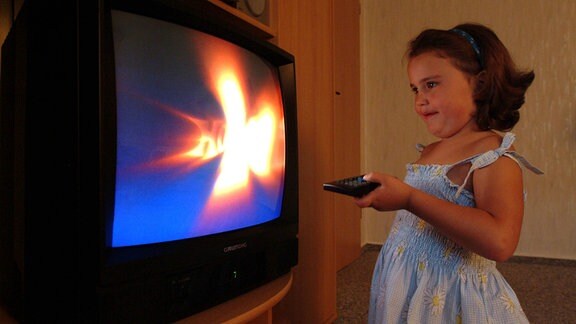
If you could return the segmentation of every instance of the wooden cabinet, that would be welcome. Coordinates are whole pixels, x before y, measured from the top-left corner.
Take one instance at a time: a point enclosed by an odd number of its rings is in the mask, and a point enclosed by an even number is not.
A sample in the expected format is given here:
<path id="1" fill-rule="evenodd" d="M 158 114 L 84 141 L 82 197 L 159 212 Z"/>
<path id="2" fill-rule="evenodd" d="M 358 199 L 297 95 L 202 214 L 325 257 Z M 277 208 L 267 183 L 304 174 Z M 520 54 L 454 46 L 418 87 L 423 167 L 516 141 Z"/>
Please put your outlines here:
<path id="1" fill-rule="evenodd" d="M 354 0 L 293 0 L 289 1 L 277 1 L 277 35 L 274 42 L 296 56 L 300 161 L 300 256 L 292 290 L 280 305 L 292 310 L 291 321 L 297 323 L 327 323 L 336 319 L 336 271 L 357 257 L 360 252 L 360 222 L 361 212 L 348 197 L 340 197 L 322 190 L 322 183 L 335 178 L 353 175 L 360 172 L 360 94 L 359 59 L 359 2 Z"/>
<path id="2" fill-rule="evenodd" d="M 256 324 L 270 324 L 274 322 L 273 310 L 272 309 L 289 291 L 292 284 L 292 274 L 287 274 L 265 285 L 251 291 L 234 299 L 202 312 L 177 322 L 177 324 L 193 324 L 216 323 L 239 324 L 245 323 Z"/>
<path id="3" fill-rule="evenodd" d="M 270 0 L 261 0 L 266 5 L 263 5 L 263 13 L 259 16 L 252 15 L 246 10 L 237 9 L 236 7 L 243 9 L 250 4 L 250 1 L 246 0 L 222 1 L 224 0 L 206 0 L 210 3 L 219 8 L 226 13 L 228 13 L 236 19 L 243 21 L 248 27 L 253 29 L 255 33 L 264 39 L 270 39 L 276 37 L 276 14 L 274 1 Z M 238 3 L 234 6 L 229 4 L 230 3 Z M 258 18 L 263 17 L 263 20 Z"/>
<path id="4" fill-rule="evenodd" d="M 360 85 L 360 1 L 336 0 L 334 4 L 334 55 L 334 91 L 335 95 L 334 108 L 334 138 L 333 142 L 334 150 L 334 177 L 338 179 L 358 175 L 364 171 L 361 167 L 361 131 Z M 359 257 L 361 250 L 361 210 L 353 204 L 351 198 L 337 195 L 334 198 L 336 268 L 336 271 L 341 269 Z"/>

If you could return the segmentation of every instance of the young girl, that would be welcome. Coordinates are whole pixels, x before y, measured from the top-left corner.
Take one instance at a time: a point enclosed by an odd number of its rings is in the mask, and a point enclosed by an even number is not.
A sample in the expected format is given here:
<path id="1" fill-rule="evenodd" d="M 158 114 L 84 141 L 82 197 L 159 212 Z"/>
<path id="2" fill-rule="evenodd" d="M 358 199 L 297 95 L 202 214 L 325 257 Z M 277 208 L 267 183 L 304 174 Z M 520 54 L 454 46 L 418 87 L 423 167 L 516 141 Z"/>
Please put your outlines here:
<path id="1" fill-rule="evenodd" d="M 370 173 L 364 179 L 381 184 L 377 189 L 355 201 L 359 207 L 371 207 L 381 211 L 399 210 L 386 243 L 382 249 L 373 274 L 369 319 L 370 323 L 524 323 L 528 321 L 514 292 L 495 267 L 495 261 L 503 261 L 511 257 L 518 243 L 523 215 L 523 185 L 520 164 L 540 174 L 518 154 L 513 147 L 514 135 L 506 132 L 503 136 L 493 131 L 509 131 L 519 120 L 518 109 L 524 104 L 524 95 L 534 78 L 534 73 L 517 70 L 507 50 L 494 33 L 483 25 L 463 24 L 449 30 L 426 30 L 410 42 L 407 54 L 410 85 L 415 97 L 415 110 L 438 141 L 420 148 L 421 154 L 417 162 L 408 164 L 405 182 L 386 174 Z"/>

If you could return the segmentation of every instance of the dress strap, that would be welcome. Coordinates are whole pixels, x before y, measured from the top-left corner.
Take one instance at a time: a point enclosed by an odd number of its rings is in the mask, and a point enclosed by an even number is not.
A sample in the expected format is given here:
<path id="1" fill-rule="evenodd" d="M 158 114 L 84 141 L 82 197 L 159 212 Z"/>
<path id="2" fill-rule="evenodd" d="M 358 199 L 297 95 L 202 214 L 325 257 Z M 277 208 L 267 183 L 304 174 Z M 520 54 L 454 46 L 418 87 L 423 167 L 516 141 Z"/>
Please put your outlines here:
<path id="1" fill-rule="evenodd" d="M 500 147 L 494 150 L 488 151 L 475 157 L 470 160 L 471 166 L 465 179 L 458 189 L 455 197 L 458 197 L 465 186 L 471 174 L 476 170 L 487 166 L 495 162 L 499 158 L 503 156 L 510 157 L 520 165 L 537 174 L 543 174 L 543 172 L 528 162 L 526 159 L 516 152 L 509 150 L 515 139 L 515 134 L 509 132 L 505 134 Z"/>
<path id="2" fill-rule="evenodd" d="M 415 147 L 418 152 L 422 153 L 426 146 L 426 145 L 419 143 L 415 145 Z"/>

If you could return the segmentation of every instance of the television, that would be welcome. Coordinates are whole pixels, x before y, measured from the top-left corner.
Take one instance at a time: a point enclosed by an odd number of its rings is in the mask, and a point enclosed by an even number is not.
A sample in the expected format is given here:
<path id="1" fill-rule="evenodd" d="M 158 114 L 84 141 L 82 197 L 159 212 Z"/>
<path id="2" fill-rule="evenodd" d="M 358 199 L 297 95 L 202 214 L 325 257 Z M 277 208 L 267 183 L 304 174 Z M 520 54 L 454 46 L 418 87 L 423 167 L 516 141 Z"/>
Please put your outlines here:
<path id="1" fill-rule="evenodd" d="M 0 205 L 0 241 L 0 291 L 3 304 L 18 321 L 31 322 L 172 322 L 227 301 L 289 273 L 298 261 L 298 155 L 294 56 L 260 37 L 256 30 L 206 1 L 147 0 L 85 0 L 81 1 L 24 2 L 2 47 L 2 97 L 0 115 Z"/>

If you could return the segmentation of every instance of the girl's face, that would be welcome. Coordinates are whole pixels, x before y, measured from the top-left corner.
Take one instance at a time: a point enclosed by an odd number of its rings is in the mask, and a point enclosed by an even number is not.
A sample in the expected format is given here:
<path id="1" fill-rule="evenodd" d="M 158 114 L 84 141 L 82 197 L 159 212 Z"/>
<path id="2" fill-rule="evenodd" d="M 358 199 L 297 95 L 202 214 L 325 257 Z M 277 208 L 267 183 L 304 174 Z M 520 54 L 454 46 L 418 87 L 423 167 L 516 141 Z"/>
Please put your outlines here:
<path id="1" fill-rule="evenodd" d="M 474 118 L 476 107 L 473 98 L 475 79 L 459 70 L 447 58 L 443 58 L 432 52 L 427 52 L 412 58 L 408 64 L 408 75 L 411 87 L 415 95 L 415 111 L 425 122 L 430 133 L 435 136 L 442 139 L 449 138 L 464 131 L 477 130 L 477 126 Z"/>

